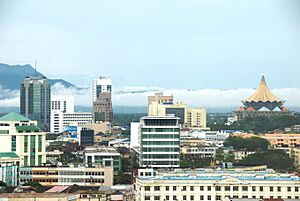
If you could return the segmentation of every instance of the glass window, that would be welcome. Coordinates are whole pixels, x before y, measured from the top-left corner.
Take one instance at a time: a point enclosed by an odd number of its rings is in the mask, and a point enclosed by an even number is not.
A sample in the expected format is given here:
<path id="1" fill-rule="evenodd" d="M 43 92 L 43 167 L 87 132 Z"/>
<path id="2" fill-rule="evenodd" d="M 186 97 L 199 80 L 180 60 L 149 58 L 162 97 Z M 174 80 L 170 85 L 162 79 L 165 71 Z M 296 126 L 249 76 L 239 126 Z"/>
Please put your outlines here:
<path id="1" fill-rule="evenodd" d="M 221 191 L 221 186 L 216 186 L 216 191 Z"/>
<path id="2" fill-rule="evenodd" d="M 155 186 L 154 189 L 154 191 L 160 191 L 160 186 Z"/>
<path id="3" fill-rule="evenodd" d="M 277 187 L 277 191 L 280 192 L 281 192 L 281 187 Z"/>
<path id="4" fill-rule="evenodd" d="M 190 189 L 190 191 L 194 191 L 194 186 L 191 186 Z"/>
<path id="5" fill-rule="evenodd" d="M 173 191 L 176 191 L 177 190 L 176 186 L 173 186 Z"/>
<path id="6" fill-rule="evenodd" d="M 183 200 L 186 200 L 186 195 L 183 195 Z"/>
<path id="7" fill-rule="evenodd" d="M 11 137 L 11 151 L 16 151 L 16 137 L 17 136 L 13 135 Z"/>
<path id="8" fill-rule="evenodd" d="M 242 191 L 248 191 L 248 187 L 247 186 L 243 186 L 242 189 Z"/>
<path id="9" fill-rule="evenodd" d="M 150 186 L 146 186 L 144 187 L 145 191 L 150 191 Z"/>
<path id="10" fill-rule="evenodd" d="M 270 187 L 270 191 L 272 192 L 273 191 L 273 187 Z"/>
<path id="11" fill-rule="evenodd" d="M 38 138 L 38 152 L 42 152 L 42 135 L 39 135 Z"/>
<path id="12" fill-rule="evenodd" d="M 230 191 L 230 186 L 225 186 L 225 191 Z"/>
<path id="13" fill-rule="evenodd" d="M 211 196 L 209 194 L 207 197 L 207 200 L 211 200 Z"/>
<path id="14" fill-rule="evenodd" d="M 169 186 L 166 186 L 165 189 L 167 191 L 169 191 Z"/>

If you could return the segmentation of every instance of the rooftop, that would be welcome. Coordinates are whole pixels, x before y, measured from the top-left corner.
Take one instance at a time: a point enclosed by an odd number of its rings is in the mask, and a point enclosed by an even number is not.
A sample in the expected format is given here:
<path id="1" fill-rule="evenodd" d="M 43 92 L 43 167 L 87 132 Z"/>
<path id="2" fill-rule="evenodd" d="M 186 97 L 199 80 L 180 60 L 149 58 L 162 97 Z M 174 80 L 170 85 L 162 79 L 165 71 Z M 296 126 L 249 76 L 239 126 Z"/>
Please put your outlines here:
<path id="1" fill-rule="evenodd" d="M 16 153 L 12 152 L 0 152 L 0 158 L 19 158 L 19 157 Z"/>
<path id="2" fill-rule="evenodd" d="M 27 121 L 27 122 L 31 120 L 19 114 L 14 112 L 11 112 L 7 114 L 1 117 L 0 116 L 0 121 Z"/>
<path id="3" fill-rule="evenodd" d="M 255 93 L 250 96 L 243 101 L 246 102 L 282 102 L 282 100 L 280 99 L 271 92 L 268 87 L 265 79 L 264 74 L 261 79 L 260 83 Z"/>
<path id="4" fill-rule="evenodd" d="M 95 145 L 97 146 L 90 146 L 85 148 L 84 152 L 87 153 L 105 153 L 120 154 L 114 147 L 103 146 L 99 146 Z"/>

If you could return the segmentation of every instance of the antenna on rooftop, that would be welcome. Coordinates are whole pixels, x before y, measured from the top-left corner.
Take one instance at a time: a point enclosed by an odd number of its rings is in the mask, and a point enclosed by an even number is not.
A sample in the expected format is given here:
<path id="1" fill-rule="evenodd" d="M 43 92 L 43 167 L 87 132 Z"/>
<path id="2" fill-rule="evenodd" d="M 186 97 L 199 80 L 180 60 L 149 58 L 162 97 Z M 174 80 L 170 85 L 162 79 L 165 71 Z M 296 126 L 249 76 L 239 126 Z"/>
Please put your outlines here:
<path id="1" fill-rule="evenodd" d="M 35 62 L 35 77 L 37 77 L 37 68 L 36 59 Z"/>

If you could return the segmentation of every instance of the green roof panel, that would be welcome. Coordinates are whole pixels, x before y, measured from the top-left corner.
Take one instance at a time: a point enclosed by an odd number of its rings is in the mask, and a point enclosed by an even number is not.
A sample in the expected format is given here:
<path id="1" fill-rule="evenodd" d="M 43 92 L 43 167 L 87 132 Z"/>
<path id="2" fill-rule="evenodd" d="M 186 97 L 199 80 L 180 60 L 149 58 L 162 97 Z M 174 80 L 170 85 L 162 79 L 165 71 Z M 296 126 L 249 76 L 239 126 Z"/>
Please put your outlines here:
<path id="1" fill-rule="evenodd" d="M 29 121 L 31 120 L 19 114 L 14 112 L 11 112 L 7 114 L 1 117 L 0 116 L 0 121 Z"/>
<path id="2" fill-rule="evenodd" d="M 0 158 L 19 158 L 19 156 L 14 152 L 0 152 Z"/>

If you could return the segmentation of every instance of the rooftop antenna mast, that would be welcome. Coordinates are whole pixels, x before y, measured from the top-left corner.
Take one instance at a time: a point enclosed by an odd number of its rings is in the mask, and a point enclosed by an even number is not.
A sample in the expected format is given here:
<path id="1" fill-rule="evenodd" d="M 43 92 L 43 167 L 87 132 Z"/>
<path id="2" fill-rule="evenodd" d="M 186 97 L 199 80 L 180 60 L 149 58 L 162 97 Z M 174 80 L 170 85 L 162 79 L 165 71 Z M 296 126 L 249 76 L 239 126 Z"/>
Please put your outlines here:
<path id="1" fill-rule="evenodd" d="M 36 59 L 35 62 L 35 77 L 37 77 L 37 70 Z"/>

